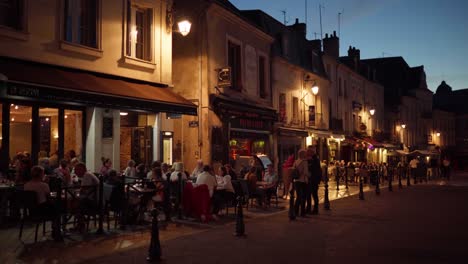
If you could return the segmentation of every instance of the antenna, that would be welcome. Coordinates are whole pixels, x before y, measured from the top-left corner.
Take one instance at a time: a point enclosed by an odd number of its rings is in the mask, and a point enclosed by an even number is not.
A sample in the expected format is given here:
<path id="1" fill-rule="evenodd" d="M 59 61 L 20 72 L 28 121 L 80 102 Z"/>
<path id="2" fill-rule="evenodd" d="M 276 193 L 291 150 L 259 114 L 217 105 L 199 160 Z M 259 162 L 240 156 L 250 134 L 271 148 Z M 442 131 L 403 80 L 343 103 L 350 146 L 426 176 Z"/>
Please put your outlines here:
<path id="1" fill-rule="evenodd" d="M 343 13 L 339 12 L 338 15 L 338 37 L 341 37 L 341 15 Z"/>
<path id="2" fill-rule="evenodd" d="M 326 8 L 321 4 L 319 4 L 319 10 L 320 26 L 320 34 L 321 40 L 323 40 L 323 36 L 322 21 L 322 8 Z"/>
<path id="3" fill-rule="evenodd" d="M 305 0 L 305 19 L 306 29 L 307 27 L 307 20 L 308 16 L 307 9 L 308 0 Z"/>
<path id="4" fill-rule="evenodd" d="M 280 11 L 283 15 L 283 24 L 286 25 L 288 25 L 286 24 L 290 21 L 286 20 L 286 15 L 287 11 L 285 10 L 280 10 Z"/>

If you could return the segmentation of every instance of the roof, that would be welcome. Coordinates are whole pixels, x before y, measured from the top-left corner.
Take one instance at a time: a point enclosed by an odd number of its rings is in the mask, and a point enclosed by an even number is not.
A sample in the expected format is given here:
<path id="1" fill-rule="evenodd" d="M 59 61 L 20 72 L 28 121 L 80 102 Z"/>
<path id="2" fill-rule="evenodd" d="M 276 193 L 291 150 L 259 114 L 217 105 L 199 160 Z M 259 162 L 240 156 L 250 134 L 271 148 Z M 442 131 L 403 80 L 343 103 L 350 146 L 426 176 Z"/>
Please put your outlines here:
<path id="1" fill-rule="evenodd" d="M 46 64 L 3 57 L 0 57 L 0 72 L 7 77 L 7 97 L 25 97 L 36 100 L 54 102 L 71 102 L 83 105 L 91 105 L 110 108 L 159 112 L 166 112 L 197 115 L 197 108 L 194 104 L 172 91 L 166 84 L 146 82 L 122 77 Z M 25 94 L 18 88 L 23 86 L 34 87 L 34 94 Z"/>
<path id="2" fill-rule="evenodd" d="M 241 14 L 259 27 L 265 32 L 275 38 L 272 48 L 272 54 L 275 56 L 281 57 L 291 63 L 303 68 L 320 76 L 326 77 L 325 69 L 324 68 L 321 53 L 314 51 L 311 42 L 305 38 L 306 24 L 296 22 L 295 24 L 288 26 L 285 25 L 261 10 L 242 10 Z M 294 46 L 285 44 L 286 41 L 289 44 L 294 43 Z"/>
<path id="3" fill-rule="evenodd" d="M 439 86 L 436 92 L 433 97 L 433 104 L 434 108 L 446 111 L 453 112 L 457 114 L 468 114 L 468 108 L 465 103 L 468 102 L 468 88 L 457 90 L 453 90 L 444 80 Z"/>

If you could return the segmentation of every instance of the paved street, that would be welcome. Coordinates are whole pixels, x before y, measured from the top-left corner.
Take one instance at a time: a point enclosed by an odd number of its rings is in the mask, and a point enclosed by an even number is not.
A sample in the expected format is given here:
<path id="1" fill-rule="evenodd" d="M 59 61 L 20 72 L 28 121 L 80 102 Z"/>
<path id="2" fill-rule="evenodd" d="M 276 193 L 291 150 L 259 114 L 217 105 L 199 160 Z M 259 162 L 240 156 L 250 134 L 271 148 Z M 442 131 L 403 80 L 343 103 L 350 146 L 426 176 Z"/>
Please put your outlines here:
<path id="1" fill-rule="evenodd" d="M 439 180 L 402 189 L 395 188 L 393 193 L 384 188 L 380 196 L 376 196 L 374 192 L 366 192 L 364 201 L 358 200 L 356 195 L 333 201 L 331 211 L 321 210 L 320 215 L 289 222 L 285 210 L 259 217 L 249 217 L 246 221 L 247 238 L 237 238 L 233 236 L 235 226 L 232 222 L 207 228 L 202 227 L 183 232 L 174 227 L 171 232 L 163 231 L 161 240 L 164 259 L 168 263 L 290 263 L 308 260 L 320 263 L 407 263 L 461 263 L 466 256 L 466 246 L 468 242 L 468 229 L 466 225 L 468 217 L 468 173 L 458 175 L 449 183 Z M 114 239 L 101 239 L 72 246 L 44 248 L 39 252 L 33 247 L 19 258 L 28 263 L 119 263 L 145 263 L 148 246 L 149 234 L 140 232 L 132 239 L 120 240 L 118 245 Z"/>

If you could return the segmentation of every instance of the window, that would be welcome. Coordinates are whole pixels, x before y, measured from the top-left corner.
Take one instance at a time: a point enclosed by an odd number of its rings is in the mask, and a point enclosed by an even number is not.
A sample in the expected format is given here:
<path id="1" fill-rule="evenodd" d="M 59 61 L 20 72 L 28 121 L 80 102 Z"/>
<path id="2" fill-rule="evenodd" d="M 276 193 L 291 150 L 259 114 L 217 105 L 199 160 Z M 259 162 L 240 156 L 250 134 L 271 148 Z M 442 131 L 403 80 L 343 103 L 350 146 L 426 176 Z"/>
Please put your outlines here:
<path id="1" fill-rule="evenodd" d="M 286 94 L 282 93 L 280 93 L 279 98 L 279 121 L 282 122 L 286 122 L 287 118 L 286 111 Z"/>
<path id="2" fill-rule="evenodd" d="M 83 154 L 83 112 L 76 110 L 67 110 L 67 108 L 64 112 L 64 148 L 65 158 L 70 159 L 74 156 L 78 157 L 82 160 Z"/>
<path id="3" fill-rule="evenodd" d="M 127 1 L 127 38 L 126 54 L 127 56 L 147 61 L 152 61 L 152 37 L 151 30 L 153 22 L 153 13 L 152 9 L 148 8 L 142 7 L 132 4 L 132 1 Z"/>
<path id="4" fill-rule="evenodd" d="M 9 136 L 10 134 L 9 143 L 10 147 L 9 152 L 9 157 L 14 157 L 17 153 L 22 152 L 22 153 L 26 152 L 31 154 L 32 146 L 32 107 L 20 105 L 10 104 L 10 127 Z"/>
<path id="5" fill-rule="evenodd" d="M 293 97 L 293 101 L 292 108 L 293 106 L 292 113 L 293 123 L 297 123 L 298 121 L 298 114 L 299 108 L 298 104 L 299 100 L 298 102 L 298 97 Z"/>
<path id="6" fill-rule="evenodd" d="M 0 0 L 0 27 L 4 27 L 15 30 L 20 31 L 25 31 L 24 18 L 24 1 L 18 0 Z"/>
<path id="7" fill-rule="evenodd" d="M 241 66 L 241 46 L 230 41 L 228 41 L 228 64 L 231 69 L 232 82 L 231 87 L 233 89 L 238 90 L 242 90 L 242 86 L 241 85 L 242 81 L 241 74 L 242 67 Z"/>
<path id="8" fill-rule="evenodd" d="M 258 69 L 259 85 L 259 89 L 260 97 L 263 99 L 267 98 L 268 94 L 267 95 L 266 84 L 266 80 L 265 67 L 266 61 L 265 57 L 261 56 L 259 56 L 258 65 Z"/>
<path id="9" fill-rule="evenodd" d="M 92 0 L 65 0 L 64 11 L 65 15 L 64 22 L 64 35 L 63 37 L 65 41 L 89 47 L 94 48 L 98 48 L 98 39 L 97 35 L 98 31 L 98 1 Z"/>

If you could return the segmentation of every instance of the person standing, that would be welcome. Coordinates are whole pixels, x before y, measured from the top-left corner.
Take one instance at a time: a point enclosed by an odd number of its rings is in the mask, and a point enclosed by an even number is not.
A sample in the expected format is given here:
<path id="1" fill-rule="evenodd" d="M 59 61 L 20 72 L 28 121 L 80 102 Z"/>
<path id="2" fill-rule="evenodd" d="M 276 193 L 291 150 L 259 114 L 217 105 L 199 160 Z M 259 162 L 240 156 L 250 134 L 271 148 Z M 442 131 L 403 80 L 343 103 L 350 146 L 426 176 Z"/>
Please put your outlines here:
<path id="1" fill-rule="evenodd" d="M 409 164 L 410 168 L 411 175 L 413 178 L 416 183 L 416 174 L 418 166 L 419 161 L 415 156 L 410 162 Z"/>
<path id="2" fill-rule="evenodd" d="M 450 159 L 449 161 L 448 157 L 445 157 L 443 161 L 442 161 L 444 176 L 448 181 L 450 178 Z"/>
<path id="3" fill-rule="evenodd" d="M 298 159 L 294 162 L 293 167 L 297 172 L 297 177 L 293 180 L 297 195 L 297 198 L 294 205 L 295 215 L 303 217 L 307 216 L 306 215 L 305 205 L 307 194 L 307 185 L 309 178 L 309 170 L 306 150 L 301 149 L 298 153 Z M 299 215 L 299 208 L 301 208 L 301 212 Z"/>
<path id="4" fill-rule="evenodd" d="M 320 182 L 322 178 L 322 171 L 320 159 L 316 153 L 316 148 L 313 146 L 308 146 L 307 151 L 307 158 L 308 156 L 307 162 L 309 179 L 308 188 L 307 199 L 306 204 L 307 202 L 306 212 L 309 214 L 318 214 L 318 205 L 319 201 L 318 194 L 318 189 Z M 314 201 L 313 210 L 312 207 L 312 202 L 311 197 Z"/>

